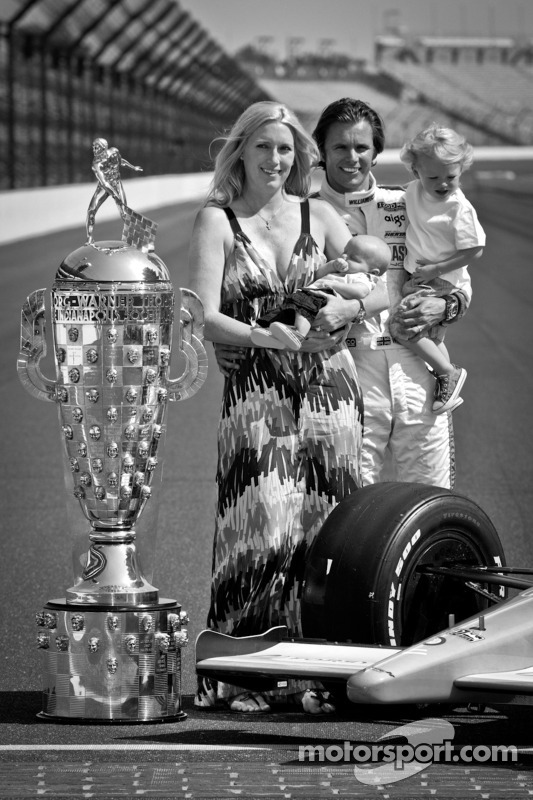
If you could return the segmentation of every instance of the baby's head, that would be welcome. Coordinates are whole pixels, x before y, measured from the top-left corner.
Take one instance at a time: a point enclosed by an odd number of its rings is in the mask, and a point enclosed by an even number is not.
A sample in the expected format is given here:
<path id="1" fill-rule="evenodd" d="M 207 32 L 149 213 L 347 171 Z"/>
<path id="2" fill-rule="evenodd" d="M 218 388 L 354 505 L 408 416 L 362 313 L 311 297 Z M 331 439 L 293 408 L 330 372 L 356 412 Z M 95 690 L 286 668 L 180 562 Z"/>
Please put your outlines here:
<path id="1" fill-rule="evenodd" d="M 366 272 L 377 275 L 382 275 L 387 269 L 390 263 L 391 255 L 389 246 L 381 239 L 373 235 L 361 234 L 352 237 L 345 248 L 345 256 L 360 266 L 357 270 L 351 263 L 347 272 Z"/>
<path id="2" fill-rule="evenodd" d="M 429 195 L 437 199 L 444 199 L 459 186 L 461 174 L 470 167 L 473 162 L 473 149 L 463 136 L 452 129 L 434 124 L 418 133 L 414 138 L 405 143 L 400 152 L 400 158 L 407 168 L 420 180 L 423 190 Z"/>

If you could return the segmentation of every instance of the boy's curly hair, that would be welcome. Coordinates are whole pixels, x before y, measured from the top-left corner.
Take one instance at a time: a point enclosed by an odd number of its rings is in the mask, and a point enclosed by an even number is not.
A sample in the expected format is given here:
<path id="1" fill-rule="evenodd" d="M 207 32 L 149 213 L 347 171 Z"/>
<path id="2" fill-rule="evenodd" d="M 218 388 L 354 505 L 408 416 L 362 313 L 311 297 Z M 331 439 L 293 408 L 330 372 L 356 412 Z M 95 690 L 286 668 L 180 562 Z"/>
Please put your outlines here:
<path id="1" fill-rule="evenodd" d="M 465 137 L 453 130 L 434 123 L 421 131 L 413 138 L 405 143 L 400 152 L 400 159 L 411 172 L 415 168 L 419 155 L 424 155 L 436 158 L 445 164 L 456 163 L 461 164 L 462 170 L 466 170 L 473 164 L 473 147 L 466 141 Z"/>

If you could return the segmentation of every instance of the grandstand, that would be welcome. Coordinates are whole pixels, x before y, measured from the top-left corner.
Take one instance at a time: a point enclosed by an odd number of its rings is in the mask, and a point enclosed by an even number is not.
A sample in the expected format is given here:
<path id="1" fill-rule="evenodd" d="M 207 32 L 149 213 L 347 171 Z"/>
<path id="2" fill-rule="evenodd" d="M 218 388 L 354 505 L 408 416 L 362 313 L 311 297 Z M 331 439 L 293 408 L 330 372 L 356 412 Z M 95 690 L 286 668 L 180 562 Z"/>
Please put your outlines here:
<path id="1" fill-rule="evenodd" d="M 299 69 L 300 78 L 259 78 L 258 83 L 268 94 L 295 109 L 306 126 L 311 129 L 323 108 L 334 99 L 349 95 L 364 100 L 378 110 L 385 121 L 388 147 L 397 148 L 419 128 L 434 121 L 461 131 L 472 144 L 479 146 L 528 146 L 533 144 L 533 42 L 515 41 L 509 38 L 431 37 L 406 38 L 388 35 L 377 37 L 375 45 L 375 65 L 361 69 L 353 80 L 307 80 Z"/>
<path id="2" fill-rule="evenodd" d="M 296 111 L 301 121 L 308 129 L 312 128 L 321 110 L 334 99 L 346 96 L 356 97 L 380 109 L 380 113 L 385 116 L 397 107 L 397 98 L 382 92 L 373 87 L 371 82 L 363 79 L 350 81 L 332 80 L 281 79 L 265 78 L 258 81 L 263 90 L 274 99 L 283 102 Z"/>

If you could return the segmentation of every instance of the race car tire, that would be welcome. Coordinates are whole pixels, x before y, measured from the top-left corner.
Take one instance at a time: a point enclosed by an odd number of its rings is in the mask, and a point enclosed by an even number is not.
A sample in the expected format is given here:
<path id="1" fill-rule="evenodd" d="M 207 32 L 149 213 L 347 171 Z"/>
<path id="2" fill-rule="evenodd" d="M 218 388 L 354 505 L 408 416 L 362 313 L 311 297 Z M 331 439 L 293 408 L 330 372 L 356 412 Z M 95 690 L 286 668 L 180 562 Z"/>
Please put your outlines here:
<path id="1" fill-rule="evenodd" d="M 304 636 L 338 642 L 406 646 L 447 628 L 451 618 L 457 623 L 487 608 L 492 602 L 465 585 L 465 581 L 448 577 L 422 574 L 416 569 L 422 565 L 442 566 L 452 562 L 495 567 L 505 565 L 504 552 L 496 530 L 488 517 L 478 505 L 468 498 L 441 488 L 422 484 L 390 482 L 359 489 L 336 506 L 320 530 L 307 557 L 302 600 L 302 623 Z M 505 599 L 505 587 L 478 584 L 500 599 Z"/>

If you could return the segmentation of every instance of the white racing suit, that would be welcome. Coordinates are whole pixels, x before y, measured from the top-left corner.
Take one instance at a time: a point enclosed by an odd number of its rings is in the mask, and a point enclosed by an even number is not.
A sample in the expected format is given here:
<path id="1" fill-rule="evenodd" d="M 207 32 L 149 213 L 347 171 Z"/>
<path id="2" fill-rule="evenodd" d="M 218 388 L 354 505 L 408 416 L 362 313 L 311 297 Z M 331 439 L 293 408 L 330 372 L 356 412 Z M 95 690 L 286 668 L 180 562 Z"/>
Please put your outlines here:
<path id="1" fill-rule="evenodd" d="M 364 429 L 362 463 L 363 486 L 389 480 L 421 483 L 453 488 L 455 476 L 454 441 L 451 414 L 435 415 L 432 410 L 435 379 L 419 356 L 392 340 L 387 325 L 387 312 L 353 325 L 346 340 L 356 364 L 364 401 Z M 352 234 L 366 233 L 378 236 L 389 244 L 392 256 L 389 270 L 402 269 L 405 252 L 406 215 L 403 189 L 379 187 L 371 175 L 371 187 L 367 191 L 342 194 L 333 191 L 325 179 L 318 195 L 332 204 L 345 220 Z M 458 299 L 461 316 L 471 300 L 464 292 Z"/>

